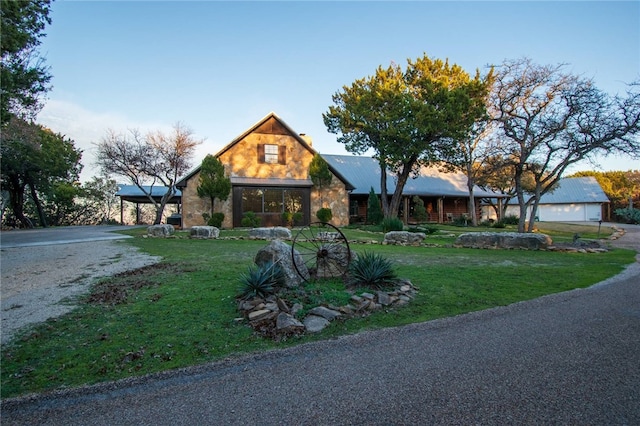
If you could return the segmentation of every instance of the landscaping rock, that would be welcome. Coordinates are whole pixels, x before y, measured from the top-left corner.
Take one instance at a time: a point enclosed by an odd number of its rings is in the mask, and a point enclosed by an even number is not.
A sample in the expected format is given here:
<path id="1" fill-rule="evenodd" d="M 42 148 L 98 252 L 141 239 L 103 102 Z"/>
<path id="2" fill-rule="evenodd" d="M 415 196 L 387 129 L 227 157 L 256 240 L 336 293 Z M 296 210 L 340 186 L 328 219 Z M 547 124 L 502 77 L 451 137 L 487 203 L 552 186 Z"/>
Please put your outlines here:
<path id="1" fill-rule="evenodd" d="M 459 246 L 470 248 L 513 248 L 534 250 L 547 249 L 552 243 L 551 239 L 547 234 L 521 233 L 506 232 L 502 233 L 494 232 L 478 232 L 476 233 L 469 233 L 461 234 L 456 240 L 455 244 Z"/>
<path id="2" fill-rule="evenodd" d="M 210 239 L 214 239 L 218 238 L 220 231 L 217 227 L 209 226 L 194 226 L 190 228 L 190 238 Z"/>
<path id="3" fill-rule="evenodd" d="M 174 234 L 175 230 L 173 225 L 163 224 L 156 225 L 152 225 L 147 228 L 147 235 L 155 237 L 166 237 Z"/>
<path id="4" fill-rule="evenodd" d="M 313 308 L 309 312 L 309 314 L 319 316 L 324 318 L 329 321 L 331 321 L 341 316 L 342 315 L 340 312 L 321 306 Z"/>
<path id="5" fill-rule="evenodd" d="M 273 240 L 265 247 L 259 250 L 254 259 L 255 264 L 260 266 L 268 262 L 278 263 L 282 269 L 285 276 L 286 286 L 290 288 L 299 286 L 304 281 L 293 265 L 292 247 L 280 240 Z M 303 273 L 308 279 L 309 275 L 303 260 L 296 250 L 293 256 L 296 256 L 296 262 Z"/>
<path id="6" fill-rule="evenodd" d="M 283 227 L 260 227 L 249 230 L 249 238 L 254 239 L 263 239 L 267 240 L 280 239 L 291 239 L 292 235 L 290 229 Z"/>
<path id="7" fill-rule="evenodd" d="M 282 312 L 278 314 L 276 321 L 276 329 L 281 332 L 301 332 L 305 330 L 304 324 L 299 321 L 290 314 Z"/>
<path id="8" fill-rule="evenodd" d="M 391 231 L 386 233 L 384 237 L 383 244 L 411 245 L 417 245 L 421 243 L 425 238 L 427 234 L 420 232 L 396 231 Z"/>
<path id="9" fill-rule="evenodd" d="M 310 316 L 305 317 L 304 321 L 303 321 L 306 331 L 310 333 L 317 333 L 321 331 L 328 326 L 330 322 L 326 319 L 322 317 L 313 315 L 308 315 Z"/>

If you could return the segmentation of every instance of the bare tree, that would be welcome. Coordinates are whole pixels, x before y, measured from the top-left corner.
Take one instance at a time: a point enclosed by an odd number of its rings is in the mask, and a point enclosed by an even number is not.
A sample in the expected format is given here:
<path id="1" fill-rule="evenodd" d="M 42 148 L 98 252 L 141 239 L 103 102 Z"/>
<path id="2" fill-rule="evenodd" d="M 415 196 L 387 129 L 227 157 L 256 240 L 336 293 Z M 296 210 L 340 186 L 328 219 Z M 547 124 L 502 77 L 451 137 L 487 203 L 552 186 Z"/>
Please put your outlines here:
<path id="1" fill-rule="evenodd" d="M 525 232 L 527 211 L 531 208 L 527 231 L 532 232 L 539 201 L 542 195 L 554 189 L 568 167 L 595 154 L 606 155 L 615 152 L 623 152 L 637 157 L 640 152 L 640 142 L 637 136 L 640 129 L 640 95 L 637 84 L 630 84 L 626 98 L 608 96 L 596 88 L 592 81 L 563 72 L 565 65 L 547 66 L 537 65 L 525 58 L 520 60 L 506 61 L 497 69 L 496 80 L 491 98 L 492 113 L 504 142 L 503 156 L 512 160 L 515 191 L 520 211 L 519 232 Z M 527 194 L 524 180 L 529 173 L 534 181 L 532 194 Z"/>
<path id="2" fill-rule="evenodd" d="M 191 166 L 191 161 L 196 148 L 202 141 L 194 140 L 192 131 L 179 122 L 173 126 L 173 133 L 166 135 L 159 131 L 149 133 L 143 137 L 138 130 L 130 130 L 125 134 L 119 134 L 109 130 L 107 135 L 97 146 L 97 163 L 107 175 L 115 174 L 127 178 L 144 193 L 156 210 L 155 224 L 161 223 L 163 211 L 166 205 L 175 194 L 177 190 L 175 185 L 180 176 L 186 172 Z M 158 202 L 152 195 L 153 188 L 158 185 L 162 185 L 166 190 Z"/>

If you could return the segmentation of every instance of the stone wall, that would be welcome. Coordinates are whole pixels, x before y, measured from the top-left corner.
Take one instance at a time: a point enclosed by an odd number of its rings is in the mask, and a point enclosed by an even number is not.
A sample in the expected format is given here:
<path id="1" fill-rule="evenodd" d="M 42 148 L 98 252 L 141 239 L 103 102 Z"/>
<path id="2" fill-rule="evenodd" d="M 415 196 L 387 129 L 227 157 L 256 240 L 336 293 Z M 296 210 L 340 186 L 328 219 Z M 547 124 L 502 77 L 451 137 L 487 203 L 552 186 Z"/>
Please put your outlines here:
<path id="1" fill-rule="evenodd" d="M 349 225 L 349 194 L 343 182 L 333 175 L 331 184 L 320 191 L 314 186 L 311 192 L 311 206 L 310 204 L 311 215 L 310 222 L 317 222 L 316 212 L 321 208 L 326 207 L 331 209 L 333 218 L 330 223 L 339 227 Z"/>

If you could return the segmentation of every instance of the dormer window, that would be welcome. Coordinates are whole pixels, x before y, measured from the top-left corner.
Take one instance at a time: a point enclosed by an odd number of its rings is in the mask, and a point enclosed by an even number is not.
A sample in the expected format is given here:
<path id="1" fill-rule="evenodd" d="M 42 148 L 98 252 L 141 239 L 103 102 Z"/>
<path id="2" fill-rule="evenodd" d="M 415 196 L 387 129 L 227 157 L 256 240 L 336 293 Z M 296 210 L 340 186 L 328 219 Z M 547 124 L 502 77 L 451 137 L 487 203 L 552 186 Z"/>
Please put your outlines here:
<path id="1" fill-rule="evenodd" d="M 279 164 L 283 165 L 286 164 L 286 146 L 282 145 L 270 144 L 258 144 L 258 161 L 261 163 L 275 164 Z"/>

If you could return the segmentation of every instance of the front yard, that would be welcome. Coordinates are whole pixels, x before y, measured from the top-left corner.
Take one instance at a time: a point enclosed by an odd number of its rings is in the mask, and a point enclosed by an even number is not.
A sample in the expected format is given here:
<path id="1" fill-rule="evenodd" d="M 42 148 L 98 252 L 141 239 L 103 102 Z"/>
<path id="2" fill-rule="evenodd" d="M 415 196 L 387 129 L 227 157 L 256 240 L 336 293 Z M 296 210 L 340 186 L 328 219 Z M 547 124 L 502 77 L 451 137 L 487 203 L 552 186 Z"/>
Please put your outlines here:
<path id="1" fill-rule="evenodd" d="M 76 310 L 60 318 L 54 319 L 26 331 L 12 342 L 2 347 L 2 398 L 117 379 L 209 362 L 238 354 L 273 349 L 377 328 L 397 326 L 504 305 L 553 293 L 589 286 L 618 273 L 634 259 L 634 253 L 627 250 L 612 250 L 606 253 L 567 253 L 544 251 L 453 249 L 454 236 L 471 228 L 440 227 L 438 232 L 427 237 L 423 247 L 408 247 L 376 244 L 383 240 L 382 232 L 347 227 L 342 230 L 358 254 L 365 250 L 383 255 L 394 263 L 399 277 L 410 280 L 419 290 L 416 296 L 406 307 L 380 310 L 367 315 L 333 322 L 319 334 L 308 334 L 277 341 L 258 336 L 240 317 L 237 299 L 240 275 L 252 265 L 254 256 L 267 242 L 239 238 L 246 236 L 246 230 L 223 230 L 217 240 L 191 240 L 186 232 L 178 232 L 176 238 L 141 238 L 142 231 L 133 231 L 137 237 L 126 241 L 150 254 L 162 256 L 164 260 L 158 265 L 98 282 Z M 581 228 L 541 224 L 540 231 L 549 233 L 556 239 L 571 240 L 577 232 L 583 238 L 597 238 L 597 227 Z M 342 283 L 336 281 L 306 289 L 319 304 L 342 298 L 347 290 Z M 602 230 L 602 238 L 609 234 L 611 230 Z"/>

